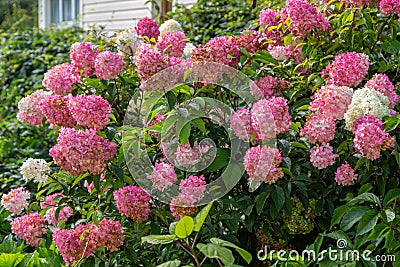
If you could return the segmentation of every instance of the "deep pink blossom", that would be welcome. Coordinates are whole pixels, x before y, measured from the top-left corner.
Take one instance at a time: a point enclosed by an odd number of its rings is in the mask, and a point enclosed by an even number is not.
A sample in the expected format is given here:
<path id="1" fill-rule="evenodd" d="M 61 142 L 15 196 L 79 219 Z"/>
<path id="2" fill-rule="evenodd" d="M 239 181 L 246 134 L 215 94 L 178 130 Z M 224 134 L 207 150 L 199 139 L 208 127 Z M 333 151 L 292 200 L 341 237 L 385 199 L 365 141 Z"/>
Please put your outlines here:
<path id="1" fill-rule="evenodd" d="M 45 211 L 44 219 L 50 224 L 56 225 L 56 224 L 62 220 L 67 220 L 73 213 L 72 209 L 70 206 L 66 206 L 66 202 L 62 204 L 63 208 L 60 209 L 57 219 L 56 217 L 57 209 L 59 205 L 58 206 L 58 201 L 65 197 L 64 195 L 59 193 L 55 193 L 46 197 L 45 202 L 40 204 L 42 210 L 49 206 L 51 207 Z"/>
<path id="2" fill-rule="evenodd" d="M 75 176 L 81 175 L 87 172 L 94 174 L 99 174 L 103 173 L 106 166 L 106 161 L 113 157 L 116 152 L 116 144 L 105 139 L 104 137 L 97 135 L 95 130 L 77 130 L 73 128 L 61 128 L 57 144 L 50 149 L 49 153 L 52 157 L 55 163 L 68 173 Z"/>
<path id="3" fill-rule="evenodd" d="M 257 98 L 257 99 L 270 98 L 274 96 L 279 96 L 283 93 L 281 92 L 290 85 L 290 83 L 282 78 L 279 78 L 271 76 L 260 77 L 259 81 L 256 81 L 250 84 L 250 90 L 251 94 Z"/>
<path id="4" fill-rule="evenodd" d="M 381 0 L 379 4 L 379 8 L 381 12 L 381 13 L 386 15 L 396 13 L 399 15 L 400 13 L 400 0 Z"/>
<path id="5" fill-rule="evenodd" d="M 157 22 L 151 18 L 145 17 L 138 21 L 136 26 L 135 29 L 138 35 L 142 36 L 146 36 L 150 38 L 155 38 L 157 41 L 157 39 L 160 34 L 159 28 Z"/>
<path id="6" fill-rule="evenodd" d="M 96 56 L 95 63 L 95 73 L 97 77 L 104 80 L 108 80 L 116 77 L 122 72 L 125 67 L 125 62 L 122 57 L 118 54 L 110 51 L 103 51 Z"/>
<path id="7" fill-rule="evenodd" d="M 192 175 L 187 178 L 181 180 L 179 186 L 179 190 L 184 194 L 193 198 L 196 202 L 201 200 L 203 198 L 205 190 L 206 190 L 206 183 L 204 175 L 197 176 L 193 175 Z"/>
<path id="8" fill-rule="evenodd" d="M 98 50 L 93 43 L 89 42 L 77 42 L 73 44 L 72 44 L 70 48 L 70 58 L 73 65 L 79 70 L 83 70 L 87 71 L 84 73 L 89 73 L 88 70 L 90 71 L 94 68 L 96 56 L 99 54 Z"/>
<path id="9" fill-rule="evenodd" d="M 122 246 L 124 243 L 124 232 L 121 225 L 119 221 L 115 221 L 110 219 L 104 219 L 99 222 L 98 227 L 98 232 L 95 238 L 98 247 L 103 247 L 112 252 L 117 251 L 119 246 Z"/>
<path id="10" fill-rule="evenodd" d="M 182 56 L 186 43 L 185 39 L 186 39 L 185 33 L 178 31 L 174 32 L 169 32 L 165 33 L 157 43 L 156 46 L 159 51 L 169 56 L 178 57 L 178 58 Z"/>
<path id="11" fill-rule="evenodd" d="M 45 88 L 51 91 L 55 94 L 64 95 L 71 92 L 73 89 L 74 84 L 81 82 L 81 77 L 77 68 L 73 64 L 67 63 L 62 63 L 64 64 L 57 65 L 53 67 L 45 73 L 42 83 Z"/>
<path id="12" fill-rule="evenodd" d="M 328 144 L 324 144 L 320 146 L 318 145 L 317 145 L 310 149 L 310 161 L 313 165 L 315 167 L 319 169 L 324 169 L 331 165 L 333 165 L 338 155 L 333 153 L 333 147 Z"/>
<path id="13" fill-rule="evenodd" d="M 167 189 L 174 183 L 177 181 L 177 176 L 175 172 L 174 167 L 172 164 L 164 162 L 159 162 L 161 163 L 156 162 L 152 173 L 147 175 L 147 179 L 148 179 L 153 182 L 153 184 L 152 188 L 155 190 L 163 191 Z"/>
<path id="14" fill-rule="evenodd" d="M 233 131 L 237 137 L 243 140 L 249 140 L 252 135 L 254 131 L 254 130 L 251 124 L 251 113 L 250 109 L 242 108 L 233 113 L 230 118 L 230 127 Z"/>
<path id="15" fill-rule="evenodd" d="M 167 62 L 160 52 L 150 49 L 144 48 L 143 50 L 139 52 L 135 58 L 135 63 L 137 66 L 137 72 L 141 81 L 143 82 L 146 81 L 152 76 L 160 72 L 167 67 Z"/>
<path id="16" fill-rule="evenodd" d="M 136 186 L 126 186 L 114 192 L 114 199 L 117 206 L 119 212 L 123 215 L 131 219 L 136 222 L 142 222 L 148 219 L 151 211 L 150 206 L 151 196 L 140 187 Z"/>
<path id="17" fill-rule="evenodd" d="M 306 136 L 311 144 L 315 144 L 315 143 L 319 142 L 323 144 L 328 142 L 334 139 L 335 134 L 336 130 L 336 125 L 333 117 L 317 113 L 313 113 L 307 120 L 300 133 L 301 136 Z"/>
<path id="18" fill-rule="evenodd" d="M 70 97 L 58 95 L 52 95 L 47 97 L 40 102 L 40 109 L 42 113 L 46 118 L 50 124 L 58 126 L 69 127 L 69 128 L 73 127 L 77 124 L 75 120 L 72 116 L 70 111 L 67 105 L 68 99 Z"/>

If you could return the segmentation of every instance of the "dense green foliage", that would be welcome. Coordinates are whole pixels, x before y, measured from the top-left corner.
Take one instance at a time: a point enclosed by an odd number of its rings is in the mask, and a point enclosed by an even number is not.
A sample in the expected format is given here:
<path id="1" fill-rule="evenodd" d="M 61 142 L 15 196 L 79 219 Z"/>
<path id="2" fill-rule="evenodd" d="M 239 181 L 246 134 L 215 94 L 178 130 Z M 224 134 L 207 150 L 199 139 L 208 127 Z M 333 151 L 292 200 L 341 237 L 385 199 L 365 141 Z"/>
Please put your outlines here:
<path id="1" fill-rule="evenodd" d="M 61 29 L 49 29 L 43 30 L 34 28 L 29 30 L 9 33 L 7 32 L 0 34 L 1 45 L 0 48 L 0 179 L 5 179 L 10 182 L 16 181 L 15 179 L 20 177 L 18 170 L 19 166 L 26 158 L 31 156 L 48 158 L 48 150 L 55 141 L 52 130 L 28 126 L 16 120 L 17 105 L 18 101 L 28 93 L 32 92 L 42 87 L 42 81 L 44 73 L 53 65 L 62 63 L 69 59 L 68 53 L 70 45 L 80 39 L 83 31 L 77 28 Z M 2 183 L 3 187 L 12 185 Z"/>
<path id="2" fill-rule="evenodd" d="M 2 0 L 0 3 L 0 29 L 7 31 L 13 32 L 17 30 L 28 30 L 32 28 L 37 26 L 38 22 L 38 0 Z"/>

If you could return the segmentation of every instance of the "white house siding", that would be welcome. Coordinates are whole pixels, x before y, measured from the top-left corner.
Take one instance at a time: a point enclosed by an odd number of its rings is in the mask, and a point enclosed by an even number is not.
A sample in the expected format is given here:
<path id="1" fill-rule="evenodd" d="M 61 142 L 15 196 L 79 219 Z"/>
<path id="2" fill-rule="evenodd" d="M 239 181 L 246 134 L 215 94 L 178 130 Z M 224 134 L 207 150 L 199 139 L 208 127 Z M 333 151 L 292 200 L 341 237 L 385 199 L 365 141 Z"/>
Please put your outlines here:
<path id="1" fill-rule="evenodd" d="M 184 4 L 184 5 L 188 6 L 192 6 L 198 1 L 194 0 L 174 0 L 174 3 Z"/>
<path id="2" fill-rule="evenodd" d="M 151 4 L 146 4 L 146 0 L 82 0 L 82 25 L 84 29 L 88 29 L 93 25 L 103 25 L 107 31 L 115 31 L 135 26 L 137 21 L 141 18 L 146 17 L 151 17 Z"/>

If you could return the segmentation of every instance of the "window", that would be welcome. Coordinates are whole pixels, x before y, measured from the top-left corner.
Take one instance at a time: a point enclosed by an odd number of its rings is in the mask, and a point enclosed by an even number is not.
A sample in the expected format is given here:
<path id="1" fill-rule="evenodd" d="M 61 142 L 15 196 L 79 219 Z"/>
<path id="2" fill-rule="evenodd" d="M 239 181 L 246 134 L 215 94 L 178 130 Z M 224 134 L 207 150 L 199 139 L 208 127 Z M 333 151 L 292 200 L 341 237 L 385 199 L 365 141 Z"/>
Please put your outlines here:
<path id="1" fill-rule="evenodd" d="M 80 0 L 50 0 L 50 23 L 54 24 L 58 24 L 64 22 L 68 22 L 76 20 L 78 17 L 80 6 Z"/>

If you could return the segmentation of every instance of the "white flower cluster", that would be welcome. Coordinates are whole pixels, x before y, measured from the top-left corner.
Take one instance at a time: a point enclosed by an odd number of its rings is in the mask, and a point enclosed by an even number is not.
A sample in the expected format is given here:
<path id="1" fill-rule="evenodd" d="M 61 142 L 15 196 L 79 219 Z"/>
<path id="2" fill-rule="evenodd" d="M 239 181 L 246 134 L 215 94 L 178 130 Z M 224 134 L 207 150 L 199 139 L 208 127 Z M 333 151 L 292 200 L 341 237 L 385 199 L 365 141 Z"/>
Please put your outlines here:
<path id="1" fill-rule="evenodd" d="M 119 33 L 114 37 L 114 39 L 116 43 L 118 51 L 121 56 L 131 56 L 135 55 L 135 53 L 138 47 L 141 43 L 141 42 L 142 41 L 138 40 L 138 36 L 134 28 L 130 27 Z"/>
<path id="2" fill-rule="evenodd" d="M 191 57 L 193 50 L 197 47 L 195 46 L 191 43 L 186 43 L 183 53 L 184 57 L 187 58 Z"/>
<path id="3" fill-rule="evenodd" d="M 41 159 L 37 159 L 29 158 L 21 165 L 20 171 L 26 181 L 33 179 L 37 182 L 40 183 L 44 183 L 48 180 L 48 175 L 46 173 L 50 171 L 48 164 L 45 160 Z"/>
<path id="4" fill-rule="evenodd" d="M 37 104 L 38 100 L 44 99 L 46 97 L 51 95 L 53 93 L 50 91 L 39 90 L 34 94 L 28 95 L 28 96 L 21 99 L 18 103 L 18 108 L 20 112 L 32 113 L 33 112 L 37 111 L 39 108 Z"/>
<path id="5" fill-rule="evenodd" d="M 271 44 L 268 48 L 268 51 L 275 60 L 284 60 L 288 59 L 288 57 L 284 46 L 276 45 L 278 46 L 271 46 Z"/>
<path id="6" fill-rule="evenodd" d="M 173 32 L 182 31 L 182 28 L 180 24 L 176 21 L 172 19 L 165 21 L 164 23 L 160 25 L 159 29 L 160 33 L 159 38 L 161 38 L 165 33 L 169 32 Z"/>
<path id="7" fill-rule="evenodd" d="M 361 116 L 365 114 L 373 115 L 377 118 L 381 119 L 386 116 L 389 116 L 391 112 L 389 108 L 390 102 L 387 96 L 373 89 L 369 88 L 363 88 L 355 91 L 353 96 L 352 101 L 348 108 L 347 112 L 345 113 L 344 118 L 346 122 L 346 128 L 352 131 L 354 122 Z"/>

